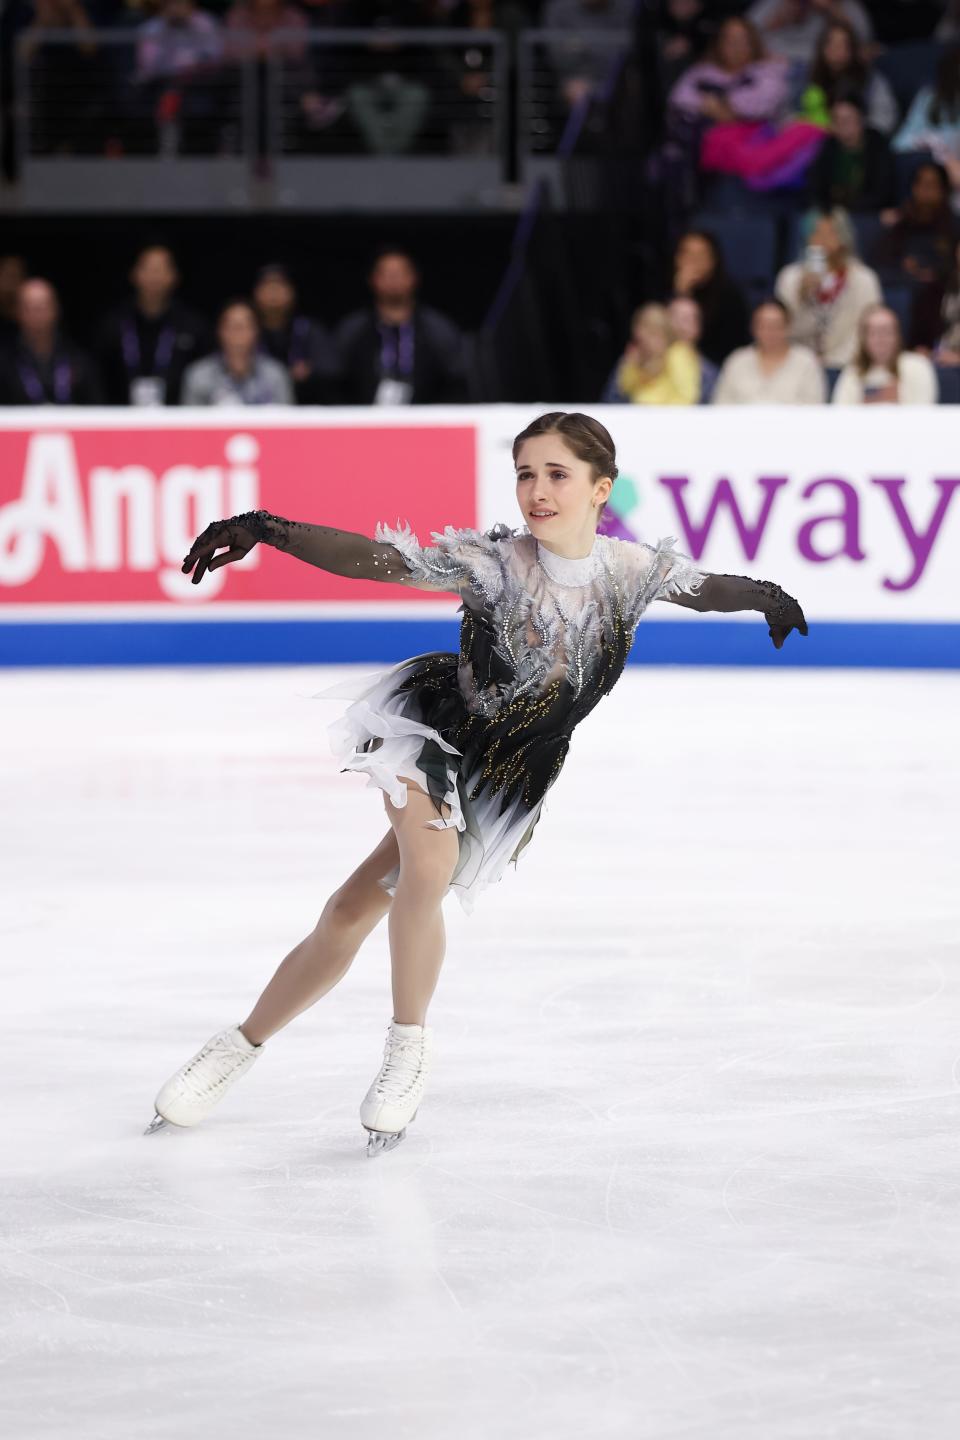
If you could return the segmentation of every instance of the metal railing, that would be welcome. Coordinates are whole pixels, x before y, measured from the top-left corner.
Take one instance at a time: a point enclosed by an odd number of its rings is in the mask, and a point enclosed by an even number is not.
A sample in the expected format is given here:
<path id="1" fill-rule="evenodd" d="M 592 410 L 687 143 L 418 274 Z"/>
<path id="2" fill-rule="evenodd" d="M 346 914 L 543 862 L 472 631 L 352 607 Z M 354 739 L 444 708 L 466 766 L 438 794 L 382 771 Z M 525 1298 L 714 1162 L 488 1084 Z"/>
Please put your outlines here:
<path id="1" fill-rule="evenodd" d="M 512 173 L 528 176 L 531 160 L 562 154 L 592 97 L 601 93 L 630 43 L 628 32 L 521 31 L 514 57 L 502 32 L 462 30 L 282 30 L 268 36 L 216 26 L 197 40 L 197 64 L 186 65 L 172 35 L 146 26 L 134 29 L 48 30 L 19 36 L 14 63 L 14 102 L 19 168 L 27 204 L 73 208 L 193 207 L 436 208 L 486 202 Z M 514 135 L 508 133 L 512 75 L 517 85 Z"/>

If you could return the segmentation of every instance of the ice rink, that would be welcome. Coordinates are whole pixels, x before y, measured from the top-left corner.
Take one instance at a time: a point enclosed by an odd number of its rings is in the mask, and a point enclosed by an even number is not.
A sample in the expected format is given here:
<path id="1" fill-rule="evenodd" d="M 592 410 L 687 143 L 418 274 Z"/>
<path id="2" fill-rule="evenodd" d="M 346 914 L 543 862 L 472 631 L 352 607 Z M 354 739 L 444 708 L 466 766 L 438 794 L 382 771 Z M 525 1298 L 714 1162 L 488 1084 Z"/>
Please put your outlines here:
<path id="1" fill-rule="evenodd" d="M 438 1052 L 421 1113 L 396 1151 L 368 1160 L 357 1108 L 380 1063 L 391 1008 L 386 921 L 373 934 L 342 984 L 270 1041 L 255 1068 L 200 1127 L 144 1136 L 158 1086 L 216 1030 L 242 1019 L 286 952 L 312 928 L 327 896 L 388 829 L 380 793 L 336 770 L 323 729 L 342 705 L 307 697 L 345 674 L 336 668 L 104 669 L 1 672 L 3 1010 L 3 1432 L 13 1440 L 220 1440 L 240 1434 L 318 1440 L 936 1440 L 960 1435 L 960 673 L 633 667 L 579 729 L 530 847 L 468 917 L 447 897 L 447 958 L 429 1014 Z"/>

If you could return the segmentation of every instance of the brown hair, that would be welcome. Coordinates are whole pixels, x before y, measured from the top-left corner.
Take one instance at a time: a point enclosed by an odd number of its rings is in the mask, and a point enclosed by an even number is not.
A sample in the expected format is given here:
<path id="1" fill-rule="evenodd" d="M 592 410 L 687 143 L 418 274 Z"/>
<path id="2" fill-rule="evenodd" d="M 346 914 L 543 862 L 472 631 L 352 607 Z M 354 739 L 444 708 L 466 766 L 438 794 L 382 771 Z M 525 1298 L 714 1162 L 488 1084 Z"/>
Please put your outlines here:
<path id="1" fill-rule="evenodd" d="M 514 462 L 524 441 L 537 436 L 552 433 L 560 434 L 576 457 L 592 465 L 594 480 L 606 475 L 614 482 L 618 474 L 615 456 L 615 445 L 607 429 L 597 420 L 583 413 L 557 411 L 542 414 L 517 435 L 513 443 L 512 452 Z M 598 508 L 598 524 L 608 502 L 604 500 Z"/>
<path id="2" fill-rule="evenodd" d="M 869 319 L 875 315 L 884 312 L 891 315 L 896 325 L 898 336 L 898 346 L 891 365 L 892 373 L 899 378 L 899 360 L 905 349 L 899 317 L 891 307 L 882 303 L 876 303 L 867 307 L 861 315 L 858 329 L 859 335 L 858 351 L 854 363 L 858 373 L 862 378 L 874 363 L 868 354 L 866 342 L 866 332 Z"/>
<path id="3" fill-rule="evenodd" d="M 722 22 L 705 56 L 705 59 L 719 67 L 724 33 L 732 26 L 739 26 L 747 32 L 750 48 L 750 63 L 755 63 L 766 58 L 766 50 L 761 33 L 757 26 L 744 15 L 730 15 Z"/>

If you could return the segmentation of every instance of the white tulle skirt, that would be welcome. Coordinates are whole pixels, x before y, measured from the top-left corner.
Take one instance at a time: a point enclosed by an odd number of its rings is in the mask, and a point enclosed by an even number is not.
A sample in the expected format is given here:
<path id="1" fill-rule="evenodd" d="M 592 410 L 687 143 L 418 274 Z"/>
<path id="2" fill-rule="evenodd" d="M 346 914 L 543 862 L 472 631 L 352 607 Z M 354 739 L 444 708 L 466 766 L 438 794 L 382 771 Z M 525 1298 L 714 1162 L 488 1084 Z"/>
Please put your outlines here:
<path id="1" fill-rule="evenodd" d="M 456 828 L 459 841 L 459 856 L 450 885 L 467 915 L 473 911 L 477 894 L 500 879 L 511 859 L 515 862 L 529 840 L 540 813 L 542 802 L 530 810 L 518 796 L 501 811 L 501 796 L 486 792 L 471 801 L 469 797 L 481 771 L 465 776 L 460 768 L 461 753 L 434 728 L 415 718 L 416 696 L 398 690 L 398 683 L 412 665 L 428 657 L 418 656 L 376 674 L 352 677 L 311 695 L 319 700 L 349 699 L 352 703 L 326 727 L 330 747 L 342 770 L 367 774 L 369 787 L 380 787 L 398 809 L 407 805 L 407 779 L 412 779 L 430 794 L 427 775 L 417 761 L 426 740 L 433 740 L 445 755 L 446 785 L 443 799 L 450 815 L 425 822 L 425 828 Z M 392 896 L 395 892 L 400 866 L 378 881 Z"/>

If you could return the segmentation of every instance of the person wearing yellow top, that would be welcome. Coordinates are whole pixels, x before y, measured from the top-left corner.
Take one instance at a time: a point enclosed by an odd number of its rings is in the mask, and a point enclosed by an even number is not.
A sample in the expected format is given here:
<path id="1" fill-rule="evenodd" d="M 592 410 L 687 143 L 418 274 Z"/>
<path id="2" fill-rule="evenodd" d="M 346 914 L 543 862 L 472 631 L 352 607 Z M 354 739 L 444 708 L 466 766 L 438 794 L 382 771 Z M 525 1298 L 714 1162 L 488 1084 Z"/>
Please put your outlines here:
<path id="1" fill-rule="evenodd" d="M 698 403 L 701 386 L 700 360 L 693 347 L 677 338 L 666 307 L 658 304 L 646 304 L 635 311 L 631 323 L 631 337 L 602 398 L 640 404 L 691 405 Z"/>

